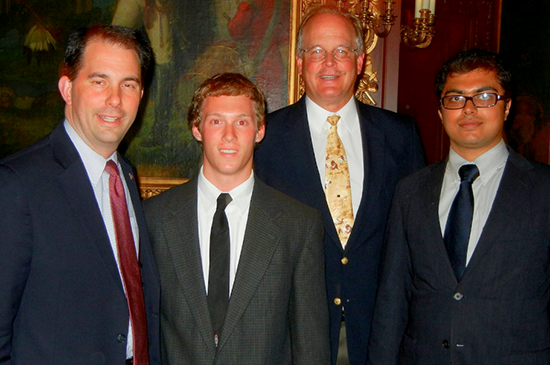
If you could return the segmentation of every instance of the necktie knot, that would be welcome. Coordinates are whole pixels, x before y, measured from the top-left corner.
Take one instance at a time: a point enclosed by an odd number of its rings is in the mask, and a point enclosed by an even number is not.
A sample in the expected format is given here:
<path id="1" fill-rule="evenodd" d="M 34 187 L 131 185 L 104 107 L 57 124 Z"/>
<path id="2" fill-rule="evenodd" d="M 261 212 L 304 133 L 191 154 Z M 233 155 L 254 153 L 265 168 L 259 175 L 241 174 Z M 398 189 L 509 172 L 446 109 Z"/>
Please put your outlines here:
<path id="1" fill-rule="evenodd" d="M 217 206 L 216 210 L 219 211 L 224 211 L 228 204 L 232 201 L 232 197 L 227 193 L 222 193 L 218 196 L 217 201 Z"/>
<path id="2" fill-rule="evenodd" d="M 462 182 L 472 183 L 479 175 L 479 170 L 477 166 L 473 164 L 467 164 L 469 165 L 464 165 L 460 167 L 459 171 L 459 175 L 461 179 L 461 183 Z"/>
<path id="3" fill-rule="evenodd" d="M 114 191 L 117 196 L 122 196 L 124 193 L 123 187 L 120 178 L 118 167 L 114 161 L 113 160 L 109 160 L 106 165 L 105 167 L 105 171 L 109 173 L 111 177 L 115 179 L 114 187 Z"/>
<path id="4" fill-rule="evenodd" d="M 118 168 L 116 164 L 113 160 L 109 160 L 106 165 L 105 167 L 105 171 L 106 171 L 112 176 L 119 176 L 119 172 Z"/>
<path id="5" fill-rule="evenodd" d="M 340 120 L 340 116 L 334 115 L 335 116 L 331 116 L 327 117 L 327 120 L 332 126 L 336 126 L 339 120 Z"/>

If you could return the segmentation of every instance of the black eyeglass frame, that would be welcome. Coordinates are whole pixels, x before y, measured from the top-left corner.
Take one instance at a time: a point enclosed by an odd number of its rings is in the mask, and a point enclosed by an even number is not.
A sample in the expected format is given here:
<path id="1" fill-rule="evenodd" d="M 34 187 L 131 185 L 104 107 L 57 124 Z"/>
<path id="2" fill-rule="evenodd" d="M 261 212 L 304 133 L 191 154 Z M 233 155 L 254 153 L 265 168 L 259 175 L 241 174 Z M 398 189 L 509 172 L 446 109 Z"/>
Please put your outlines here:
<path id="1" fill-rule="evenodd" d="M 459 95 L 455 95 L 445 96 L 440 99 L 440 105 L 444 108 L 448 110 L 456 110 L 463 109 L 466 105 L 469 99 L 475 107 L 478 108 L 490 108 L 495 106 L 501 100 L 507 100 L 508 96 L 504 95 L 500 95 L 496 93 L 491 93 L 483 92 L 485 93 L 480 93 L 470 96 Z M 494 104 L 490 105 L 480 106 L 476 105 L 474 98 L 480 95 L 485 95 L 495 95 L 496 99 Z M 449 107 L 445 106 L 445 99 L 455 98 L 459 97 L 464 99 L 464 104 L 460 107 Z"/>
<path id="2" fill-rule="evenodd" d="M 300 49 L 300 52 L 303 56 L 304 52 L 307 55 L 309 51 L 313 50 L 314 49 L 318 49 L 323 51 L 323 55 L 320 59 L 316 60 L 311 60 L 314 62 L 321 62 L 325 60 L 329 51 L 328 51 L 322 47 L 318 46 L 312 46 L 312 47 L 305 49 Z M 335 52 L 339 49 L 346 49 L 350 51 L 350 54 L 352 53 L 356 53 L 357 49 L 352 49 L 348 46 L 339 46 L 329 52 L 331 53 L 333 58 L 336 60 L 340 62 L 346 62 L 350 60 L 351 59 L 351 54 L 349 59 L 341 60 L 340 61 L 339 57 L 335 55 Z"/>

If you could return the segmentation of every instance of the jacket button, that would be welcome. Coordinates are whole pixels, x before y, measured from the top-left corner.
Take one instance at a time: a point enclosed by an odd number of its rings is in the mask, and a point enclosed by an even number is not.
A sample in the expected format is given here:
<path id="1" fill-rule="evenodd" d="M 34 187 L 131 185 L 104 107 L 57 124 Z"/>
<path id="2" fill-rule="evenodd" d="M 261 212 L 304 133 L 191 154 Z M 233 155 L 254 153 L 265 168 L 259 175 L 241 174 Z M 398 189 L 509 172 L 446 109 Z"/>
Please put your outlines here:
<path id="1" fill-rule="evenodd" d="M 464 296 L 460 293 L 458 292 L 454 294 L 453 297 L 455 300 L 460 301 Z"/>
<path id="2" fill-rule="evenodd" d="M 341 305 L 341 299 L 339 298 L 335 298 L 334 300 L 334 304 L 337 305 Z"/>
<path id="3" fill-rule="evenodd" d="M 450 342 L 447 340 L 445 340 L 442 342 L 442 346 L 447 349 L 450 348 Z"/>
<path id="4" fill-rule="evenodd" d="M 349 261 L 350 260 L 346 257 L 344 257 L 341 259 L 341 263 L 344 265 L 346 265 Z"/>
<path id="5" fill-rule="evenodd" d="M 117 339 L 118 344 L 119 343 L 125 343 L 127 338 L 126 337 L 124 334 L 118 334 L 116 339 Z"/>

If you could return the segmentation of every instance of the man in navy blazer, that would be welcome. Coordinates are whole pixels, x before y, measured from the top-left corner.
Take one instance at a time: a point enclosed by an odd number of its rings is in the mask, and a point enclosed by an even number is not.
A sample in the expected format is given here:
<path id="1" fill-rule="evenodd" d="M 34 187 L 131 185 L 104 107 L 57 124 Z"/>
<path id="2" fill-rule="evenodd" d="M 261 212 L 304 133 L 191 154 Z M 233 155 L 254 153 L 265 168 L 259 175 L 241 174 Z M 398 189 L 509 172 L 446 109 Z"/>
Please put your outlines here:
<path id="1" fill-rule="evenodd" d="M 324 220 L 325 238 L 326 278 L 331 325 L 330 330 L 332 363 L 345 364 L 365 364 L 367 357 L 367 345 L 377 284 L 379 256 L 393 190 L 398 180 L 424 166 L 423 150 L 414 123 L 409 119 L 391 112 L 362 104 L 354 98 L 354 88 L 357 76 L 361 74 L 364 60 L 362 29 L 356 18 L 331 7 L 315 7 L 305 16 L 299 29 L 297 49 L 297 68 L 304 81 L 306 95 L 297 103 L 270 114 L 267 119 L 266 136 L 255 153 L 255 170 L 260 178 L 269 185 L 321 211 Z M 349 239 L 345 245 L 341 243 L 325 198 L 325 152 L 329 123 L 325 120 L 332 115 L 340 116 L 337 129 L 345 149 L 349 166 L 354 223 Z"/>
<path id="2" fill-rule="evenodd" d="M 475 49 L 460 52 L 445 64 L 438 74 L 436 92 L 440 100 L 439 114 L 451 142 L 449 157 L 406 178 L 397 187 L 390 215 L 388 236 L 382 262 L 382 273 L 369 346 L 369 365 L 417 364 L 424 365 L 493 365 L 497 364 L 534 365 L 550 363 L 550 332 L 548 307 L 550 302 L 550 168 L 546 165 L 528 161 L 506 147 L 503 138 L 503 126 L 510 110 L 510 74 L 496 53 Z M 473 214 L 463 214 L 471 211 L 465 203 L 460 210 L 456 208 L 464 189 L 472 191 Z M 472 226 L 463 230 L 453 230 L 457 216 L 461 216 Z M 473 183 L 461 182 L 464 171 L 472 171 Z M 461 243 L 455 240 L 460 236 L 465 237 Z"/>
<path id="3" fill-rule="evenodd" d="M 69 39 L 59 89 L 65 101 L 65 120 L 50 134 L 36 144 L 0 161 L 0 229 L 2 236 L 0 243 L 0 364 L 106 364 L 110 365 L 139 364 L 160 364 L 158 337 L 159 281 L 141 205 L 133 168 L 117 151 L 118 145 L 134 121 L 143 92 L 143 80 L 151 58 L 150 44 L 136 32 L 125 27 L 99 26 L 77 31 Z M 116 234 L 110 207 L 109 174 L 104 169 L 108 160 L 114 161 L 119 170 L 125 193 L 132 235 L 137 253 L 134 268 L 140 270 L 148 336 L 141 336 L 143 346 L 136 346 L 132 340 L 135 327 L 130 320 L 129 309 L 118 264 Z M 141 361 L 132 359 L 137 352 L 143 355 Z"/>

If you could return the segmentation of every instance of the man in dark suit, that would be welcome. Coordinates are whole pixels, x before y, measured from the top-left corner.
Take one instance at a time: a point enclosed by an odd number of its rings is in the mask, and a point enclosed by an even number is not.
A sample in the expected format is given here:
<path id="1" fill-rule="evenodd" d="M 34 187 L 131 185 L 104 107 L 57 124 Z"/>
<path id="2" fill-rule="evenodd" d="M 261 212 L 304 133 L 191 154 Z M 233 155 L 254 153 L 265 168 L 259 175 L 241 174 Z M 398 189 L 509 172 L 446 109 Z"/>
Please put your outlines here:
<path id="1" fill-rule="evenodd" d="M 329 364 L 328 313 L 326 299 L 322 237 L 322 220 L 318 212 L 267 186 L 255 177 L 252 168 L 254 147 L 265 135 L 265 101 L 263 95 L 250 81 L 240 74 L 222 74 L 206 80 L 195 93 L 189 115 L 189 127 L 203 149 L 203 165 L 198 176 L 186 183 L 145 201 L 144 207 L 159 268 L 161 284 L 161 352 L 163 363 L 169 365 L 235 364 L 260 365 Z"/>
<path id="2" fill-rule="evenodd" d="M 367 346 L 376 290 L 379 256 L 394 187 L 399 179 L 424 166 L 422 147 L 413 122 L 409 119 L 391 112 L 362 104 L 354 98 L 354 87 L 357 77 L 361 73 L 364 60 L 362 30 L 356 18 L 332 8 L 321 7 L 312 9 L 303 19 L 298 35 L 297 54 L 297 68 L 305 83 L 305 96 L 295 104 L 270 114 L 267 119 L 267 135 L 255 154 L 255 169 L 259 177 L 269 185 L 321 211 L 324 220 L 325 236 L 326 278 L 331 325 L 330 330 L 333 365 L 338 360 L 338 364 L 365 364 L 367 356 Z M 352 218 L 348 213 L 348 223 L 340 224 L 343 220 L 330 209 L 325 193 L 329 181 L 328 170 L 334 170 L 333 158 L 327 159 L 326 148 L 330 133 L 328 117 L 338 116 L 337 131 L 345 150 L 349 173 L 349 182 L 344 190 L 351 191 Z"/>
<path id="3" fill-rule="evenodd" d="M 476 49 L 460 52 L 444 65 L 437 77 L 436 92 L 440 100 L 439 114 L 451 142 L 451 149 L 447 159 L 422 170 L 399 183 L 392 207 L 369 348 L 369 365 L 411 364 L 432 365 L 457 364 L 493 365 L 498 364 L 531 365 L 550 363 L 550 334 L 548 309 L 550 292 L 550 194 L 550 170 L 548 166 L 528 161 L 505 146 L 503 139 L 503 124 L 510 110 L 510 75 L 497 54 Z"/>
<path id="4" fill-rule="evenodd" d="M 143 92 L 142 82 L 151 57 L 150 44 L 133 30 L 121 27 L 94 27 L 76 32 L 69 37 L 59 89 L 65 101 L 65 120 L 49 135 L 34 145 L 0 161 L 0 230 L 2 234 L 0 248 L 0 364 L 160 364 L 158 341 L 159 282 L 132 167 L 117 152 L 118 145 L 134 121 Z M 110 184 L 117 195 L 112 198 Z"/>

